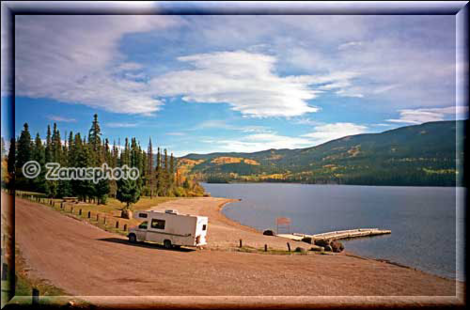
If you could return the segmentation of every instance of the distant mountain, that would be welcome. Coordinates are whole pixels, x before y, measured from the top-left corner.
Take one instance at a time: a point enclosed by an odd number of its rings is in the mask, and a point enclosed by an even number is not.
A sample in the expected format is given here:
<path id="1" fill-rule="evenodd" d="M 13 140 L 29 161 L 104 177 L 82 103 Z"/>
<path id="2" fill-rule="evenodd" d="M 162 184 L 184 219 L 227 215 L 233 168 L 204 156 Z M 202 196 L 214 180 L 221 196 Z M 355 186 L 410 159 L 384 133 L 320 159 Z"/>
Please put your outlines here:
<path id="1" fill-rule="evenodd" d="M 443 121 L 403 127 L 381 133 L 353 135 L 330 141 L 314 147 L 299 149 L 273 149 L 251 153 L 232 153 L 190 154 L 178 159 L 178 168 L 180 173 L 190 174 L 203 181 L 212 182 L 289 182 L 331 184 L 431 186 L 452 186 L 459 184 L 457 180 L 463 179 L 463 150 L 465 137 L 456 139 L 457 128 L 463 128 L 467 121 Z"/>

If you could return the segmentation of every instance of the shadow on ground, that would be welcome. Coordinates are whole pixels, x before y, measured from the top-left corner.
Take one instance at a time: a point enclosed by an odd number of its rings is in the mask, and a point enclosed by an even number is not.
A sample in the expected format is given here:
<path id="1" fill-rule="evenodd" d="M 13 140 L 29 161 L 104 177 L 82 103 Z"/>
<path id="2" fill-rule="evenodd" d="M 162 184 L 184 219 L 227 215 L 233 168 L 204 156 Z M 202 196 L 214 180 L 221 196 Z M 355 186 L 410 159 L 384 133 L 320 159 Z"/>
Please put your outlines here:
<path id="1" fill-rule="evenodd" d="M 159 250 L 173 251 L 182 252 L 194 252 L 195 250 L 196 249 L 192 249 L 183 247 L 176 247 L 169 249 L 166 248 L 162 245 L 161 245 L 154 243 L 142 242 L 132 243 L 127 240 L 128 239 L 114 238 L 102 238 L 97 240 L 102 241 L 115 243 L 124 244 L 129 246 L 133 246 L 147 248 Z"/>

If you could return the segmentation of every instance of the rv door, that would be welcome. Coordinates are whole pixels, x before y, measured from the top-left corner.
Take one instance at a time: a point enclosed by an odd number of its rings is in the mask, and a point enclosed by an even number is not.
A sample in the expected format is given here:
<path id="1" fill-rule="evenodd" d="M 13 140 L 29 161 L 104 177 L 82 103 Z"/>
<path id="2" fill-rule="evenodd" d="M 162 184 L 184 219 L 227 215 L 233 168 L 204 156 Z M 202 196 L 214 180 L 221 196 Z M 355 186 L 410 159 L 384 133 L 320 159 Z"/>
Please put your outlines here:
<path id="1" fill-rule="evenodd" d="M 148 224 L 148 222 L 146 221 L 140 224 L 135 231 L 136 235 L 138 241 L 144 241 L 146 240 L 146 236 Z"/>

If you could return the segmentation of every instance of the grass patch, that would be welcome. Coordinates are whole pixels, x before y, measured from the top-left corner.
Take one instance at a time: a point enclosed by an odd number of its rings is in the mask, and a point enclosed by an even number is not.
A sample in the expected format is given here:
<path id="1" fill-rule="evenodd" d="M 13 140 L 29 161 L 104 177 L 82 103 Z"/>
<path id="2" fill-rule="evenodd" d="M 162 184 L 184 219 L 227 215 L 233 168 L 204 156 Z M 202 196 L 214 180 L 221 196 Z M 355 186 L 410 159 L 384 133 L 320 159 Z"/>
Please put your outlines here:
<path id="1" fill-rule="evenodd" d="M 62 204 L 62 199 L 54 199 L 42 198 L 41 202 L 34 200 L 32 201 L 36 203 L 40 203 L 66 215 L 85 221 L 104 230 L 125 236 L 130 227 L 138 225 L 141 221 L 134 219 L 125 219 L 121 218 L 121 211 L 124 206 L 125 205 L 116 199 L 110 198 L 106 205 L 100 205 L 89 203 L 76 203 L 70 202 Z M 160 204 L 169 201 L 177 199 L 191 199 L 193 198 L 159 197 L 142 197 L 136 204 L 132 205 L 132 210 L 135 212 L 142 210 L 147 210 Z M 37 194 L 32 196 L 40 196 L 41 194 Z M 20 192 L 24 194 L 28 192 Z"/>

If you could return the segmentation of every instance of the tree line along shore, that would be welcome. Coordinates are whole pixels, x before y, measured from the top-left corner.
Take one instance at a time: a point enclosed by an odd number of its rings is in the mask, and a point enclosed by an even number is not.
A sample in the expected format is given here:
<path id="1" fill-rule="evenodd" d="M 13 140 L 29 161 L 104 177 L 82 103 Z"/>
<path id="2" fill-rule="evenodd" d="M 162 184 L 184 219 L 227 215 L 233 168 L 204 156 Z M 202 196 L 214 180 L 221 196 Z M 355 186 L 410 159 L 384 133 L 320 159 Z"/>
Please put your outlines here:
<path id="1" fill-rule="evenodd" d="M 44 193 L 46 197 L 52 198 L 75 197 L 81 201 L 106 205 L 108 198 L 115 198 L 124 203 L 124 209 L 128 209 L 143 196 L 156 197 L 195 197 L 204 195 L 204 188 L 196 181 L 185 175 L 178 173 L 176 169 L 176 160 L 173 154 L 168 155 L 168 150 L 158 148 L 157 154 L 153 153 L 152 139 L 150 137 L 147 151 L 143 150 L 139 141 L 134 137 L 130 139 L 126 137 L 122 146 L 114 140 L 112 146 L 107 138 L 103 139 L 97 114 L 95 114 L 88 135 L 83 135 L 79 132 L 66 132 L 67 139 L 63 139 L 55 122 L 52 128 L 48 125 L 45 141 L 38 132 L 33 140 L 27 123 L 25 123 L 19 137 L 11 139 L 7 150 L 4 140 L 2 136 L 2 188 Z M 103 178 L 95 182 L 91 180 L 52 180 L 46 179 L 46 163 L 57 163 L 62 167 L 86 168 L 91 167 L 101 167 L 105 164 L 110 168 L 123 167 L 136 168 L 139 172 L 137 179 L 128 178 L 116 180 Z M 29 161 L 36 161 L 41 168 L 38 176 L 34 178 L 28 178 L 24 175 L 22 167 Z"/>

